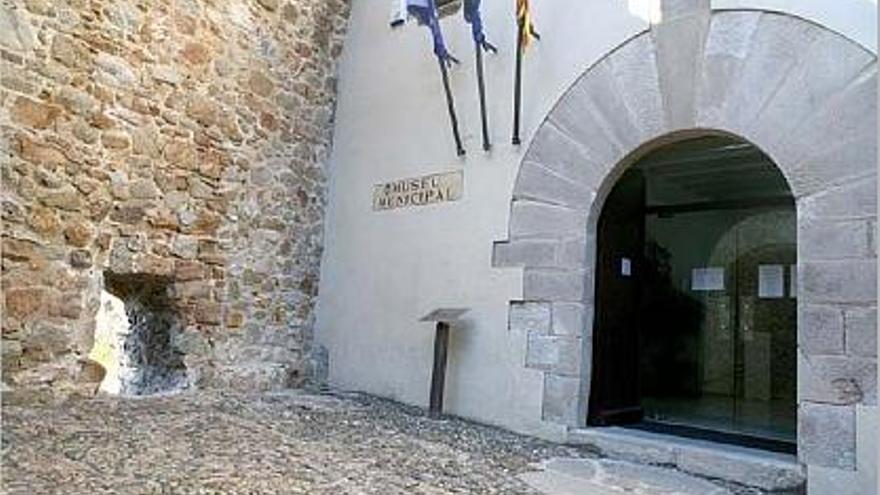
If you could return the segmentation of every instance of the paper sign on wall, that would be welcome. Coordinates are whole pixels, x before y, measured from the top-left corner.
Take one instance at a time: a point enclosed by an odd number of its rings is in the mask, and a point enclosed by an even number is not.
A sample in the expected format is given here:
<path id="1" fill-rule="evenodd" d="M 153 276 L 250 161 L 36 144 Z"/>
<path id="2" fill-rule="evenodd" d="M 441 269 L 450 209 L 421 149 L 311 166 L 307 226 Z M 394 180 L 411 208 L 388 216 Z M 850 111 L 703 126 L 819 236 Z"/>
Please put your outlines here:
<path id="1" fill-rule="evenodd" d="M 628 277 L 631 276 L 632 272 L 631 259 L 624 257 L 621 260 L 621 275 Z"/>
<path id="2" fill-rule="evenodd" d="M 784 265 L 759 265 L 758 270 L 758 297 L 763 299 L 772 298 L 779 298 L 784 297 L 785 284 L 784 283 Z"/>
<path id="3" fill-rule="evenodd" d="M 692 269 L 691 278 L 691 291 L 723 291 L 725 287 L 724 279 L 725 271 L 723 267 L 706 267 L 704 268 L 696 268 Z"/>

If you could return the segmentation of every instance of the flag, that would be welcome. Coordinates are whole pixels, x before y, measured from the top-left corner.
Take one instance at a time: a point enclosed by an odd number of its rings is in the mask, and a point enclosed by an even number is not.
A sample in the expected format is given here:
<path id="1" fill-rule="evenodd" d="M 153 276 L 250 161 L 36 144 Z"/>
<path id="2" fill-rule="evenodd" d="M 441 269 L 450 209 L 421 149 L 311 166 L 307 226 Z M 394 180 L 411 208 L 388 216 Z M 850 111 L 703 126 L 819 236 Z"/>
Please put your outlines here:
<path id="1" fill-rule="evenodd" d="M 517 44 L 514 89 L 514 111 L 513 134 L 512 142 L 515 146 L 521 144 L 520 133 L 520 124 L 522 81 L 522 58 L 525 51 L 532 39 L 540 39 L 535 29 L 531 19 L 529 0 L 516 0 L 516 17 L 518 26 L 517 35 Z"/>
<path id="2" fill-rule="evenodd" d="M 406 0 L 407 12 L 415 17 L 420 25 L 426 26 L 430 29 L 433 40 L 434 50 L 435 55 L 444 63 L 453 62 L 459 62 L 447 50 L 440 25 L 435 0 Z"/>
<path id="3" fill-rule="evenodd" d="M 517 0 L 517 10 L 516 12 L 518 25 L 520 33 L 519 40 L 521 50 L 525 50 L 531 42 L 532 38 L 539 39 L 540 38 L 535 29 L 531 19 L 529 0 Z"/>
<path id="4" fill-rule="evenodd" d="M 495 47 L 487 41 L 484 31 L 480 11 L 481 0 L 464 0 L 464 6 L 463 8 L 465 21 L 471 25 L 473 40 L 485 50 L 496 52 Z"/>

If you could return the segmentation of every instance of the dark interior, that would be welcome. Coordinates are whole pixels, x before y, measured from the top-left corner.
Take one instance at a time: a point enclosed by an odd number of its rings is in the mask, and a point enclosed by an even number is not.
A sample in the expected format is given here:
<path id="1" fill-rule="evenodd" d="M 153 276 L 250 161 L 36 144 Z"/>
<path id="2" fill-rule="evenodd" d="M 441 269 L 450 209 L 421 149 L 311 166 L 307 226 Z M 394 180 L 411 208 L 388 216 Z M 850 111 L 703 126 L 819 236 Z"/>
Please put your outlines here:
<path id="1" fill-rule="evenodd" d="M 796 222 L 794 201 L 783 176 L 767 156 L 750 144 L 726 137 L 704 137 L 667 145 L 641 159 L 620 178 L 606 199 L 598 226 L 593 372 L 588 422 L 592 425 L 627 425 L 699 436 L 775 450 L 793 450 L 796 432 Z"/>

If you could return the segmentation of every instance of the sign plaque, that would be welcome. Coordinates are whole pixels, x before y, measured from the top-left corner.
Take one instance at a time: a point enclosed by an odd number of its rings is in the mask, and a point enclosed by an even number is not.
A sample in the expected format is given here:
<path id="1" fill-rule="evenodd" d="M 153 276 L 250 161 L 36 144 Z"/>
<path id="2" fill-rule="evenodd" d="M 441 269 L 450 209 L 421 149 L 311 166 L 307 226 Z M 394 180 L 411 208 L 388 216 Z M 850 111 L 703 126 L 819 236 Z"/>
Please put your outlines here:
<path id="1" fill-rule="evenodd" d="M 378 211 L 427 205 L 436 203 L 457 201 L 461 198 L 463 190 L 463 172 L 459 170 L 454 172 L 442 173 L 413 178 L 402 179 L 380 184 L 376 184 L 373 188 L 372 202 L 374 211 Z"/>

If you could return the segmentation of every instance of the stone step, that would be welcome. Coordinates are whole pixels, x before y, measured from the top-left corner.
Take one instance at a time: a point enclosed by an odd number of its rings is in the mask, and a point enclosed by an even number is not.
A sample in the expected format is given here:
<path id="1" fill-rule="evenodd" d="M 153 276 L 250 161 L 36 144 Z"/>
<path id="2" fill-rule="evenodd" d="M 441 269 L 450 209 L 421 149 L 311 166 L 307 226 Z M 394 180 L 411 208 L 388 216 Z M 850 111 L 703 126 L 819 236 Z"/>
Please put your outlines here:
<path id="1" fill-rule="evenodd" d="M 673 469 L 607 459 L 554 458 L 537 465 L 535 471 L 522 474 L 520 478 L 534 489 L 547 495 L 687 495 L 731 495 L 727 489 L 711 482 Z"/>
<path id="2" fill-rule="evenodd" d="M 729 481 L 770 491 L 798 489 L 804 485 L 806 477 L 803 466 L 798 463 L 796 456 L 737 446 L 618 427 L 573 429 L 568 433 L 568 443 L 595 447 L 606 457 L 644 465 L 658 465 L 676 468 L 681 471 L 705 477 Z"/>

